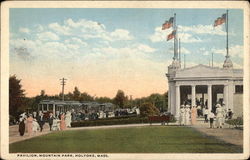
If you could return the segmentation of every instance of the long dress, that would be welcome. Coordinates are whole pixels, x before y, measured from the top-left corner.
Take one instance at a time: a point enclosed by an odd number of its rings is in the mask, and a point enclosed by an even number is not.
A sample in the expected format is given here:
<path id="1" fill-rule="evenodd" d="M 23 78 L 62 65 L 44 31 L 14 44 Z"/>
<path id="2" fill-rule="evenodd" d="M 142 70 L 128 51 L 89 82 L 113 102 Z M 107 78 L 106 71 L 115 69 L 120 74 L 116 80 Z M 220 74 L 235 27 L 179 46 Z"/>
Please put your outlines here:
<path id="1" fill-rule="evenodd" d="M 191 123 L 192 125 L 196 124 L 196 120 L 197 110 L 194 106 L 191 110 Z"/>
<path id="2" fill-rule="evenodd" d="M 67 118 L 65 118 L 66 126 L 67 127 L 71 127 L 71 113 L 69 112 L 68 111 L 65 117 Z"/>
<path id="3" fill-rule="evenodd" d="M 190 108 L 185 108 L 185 125 L 189 125 L 190 123 Z"/>
<path id="4" fill-rule="evenodd" d="M 221 127 L 222 129 L 223 117 L 223 108 L 219 107 L 216 109 L 216 115 L 217 127 Z"/>
<path id="5" fill-rule="evenodd" d="M 66 129 L 65 116 L 63 115 L 61 115 L 60 128 L 60 130 L 65 130 Z"/>
<path id="6" fill-rule="evenodd" d="M 33 132 L 37 132 L 40 128 L 40 127 L 37 121 L 34 119 L 33 122 L 33 129 L 32 127 Z"/>
<path id="7" fill-rule="evenodd" d="M 25 131 L 25 125 L 24 120 L 23 118 L 19 124 L 19 130 L 20 136 L 23 136 Z"/>
<path id="8" fill-rule="evenodd" d="M 27 119 L 27 123 L 28 135 L 32 135 L 33 129 L 32 131 L 33 123 L 33 118 L 32 117 L 28 117 Z"/>
<path id="9" fill-rule="evenodd" d="M 182 108 L 180 110 L 180 125 L 185 125 L 185 110 L 186 109 Z"/>

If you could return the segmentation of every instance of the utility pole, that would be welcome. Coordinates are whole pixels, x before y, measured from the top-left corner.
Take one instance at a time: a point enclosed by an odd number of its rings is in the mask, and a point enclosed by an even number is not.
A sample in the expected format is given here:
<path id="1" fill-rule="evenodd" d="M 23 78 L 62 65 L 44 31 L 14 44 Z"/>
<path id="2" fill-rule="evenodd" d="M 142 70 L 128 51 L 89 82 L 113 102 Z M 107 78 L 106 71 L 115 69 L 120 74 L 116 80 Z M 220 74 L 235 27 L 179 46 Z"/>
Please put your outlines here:
<path id="1" fill-rule="evenodd" d="M 66 84 L 66 80 L 68 79 L 63 78 L 61 79 L 59 80 L 61 80 L 62 90 L 62 101 L 64 101 L 64 87 Z"/>

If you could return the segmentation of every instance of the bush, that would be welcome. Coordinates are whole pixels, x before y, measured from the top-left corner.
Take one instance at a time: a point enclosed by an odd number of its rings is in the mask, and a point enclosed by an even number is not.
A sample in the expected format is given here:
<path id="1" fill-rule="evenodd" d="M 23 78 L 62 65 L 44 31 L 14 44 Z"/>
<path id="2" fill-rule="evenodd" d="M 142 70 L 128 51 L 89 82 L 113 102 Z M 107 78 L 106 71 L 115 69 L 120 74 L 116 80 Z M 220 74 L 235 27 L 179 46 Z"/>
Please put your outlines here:
<path id="1" fill-rule="evenodd" d="M 242 124 L 243 126 L 243 117 L 238 117 L 235 119 L 231 119 L 226 121 L 226 123 L 235 127 L 235 128 L 239 128 Z"/>
<path id="2" fill-rule="evenodd" d="M 145 123 L 149 123 L 148 117 L 133 117 L 130 116 L 126 117 L 116 117 L 104 119 L 92 120 L 87 120 L 83 121 L 73 122 L 71 124 L 72 127 L 76 127 L 93 126 L 110 125 L 115 125 L 128 124 Z M 169 122 L 173 122 L 175 121 L 171 121 Z M 157 123 L 157 121 L 154 122 Z M 173 118 L 172 120 L 174 120 Z"/>
<path id="3" fill-rule="evenodd" d="M 147 116 L 153 116 L 161 114 L 160 113 L 158 109 L 159 108 L 157 108 L 151 103 L 144 103 L 140 108 L 140 113 L 141 115 L 146 117 Z"/>

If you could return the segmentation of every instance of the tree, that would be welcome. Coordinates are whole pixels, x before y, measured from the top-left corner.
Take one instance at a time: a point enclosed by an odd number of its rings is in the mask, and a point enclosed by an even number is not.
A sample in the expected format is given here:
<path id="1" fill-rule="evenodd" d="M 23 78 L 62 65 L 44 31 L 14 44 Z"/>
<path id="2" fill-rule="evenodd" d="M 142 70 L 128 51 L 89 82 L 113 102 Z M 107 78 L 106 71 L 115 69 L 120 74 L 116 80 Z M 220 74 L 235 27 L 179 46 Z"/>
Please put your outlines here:
<path id="1" fill-rule="evenodd" d="M 94 99 L 92 96 L 85 92 L 81 93 L 79 100 L 80 101 L 93 101 Z"/>
<path id="2" fill-rule="evenodd" d="M 10 115 L 15 116 L 13 117 L 17 117 L 18 115 L 18 109 L 20 109 L 23 105 L 23 99 L 25 95 L 24 92 L 26 92 L 22 89 L 21 80 L 17 79 L 16 75 L 12 75 L 14 76 L 10 76 L 9 81 L 9 111 Z"/>
<path id="3" fill-rule="evenodd" d="M 140 113 L 141 115 L 146 117 L 147 116 L 159 115 L 160 111 L 159 113 L 158 107 L 157 109 L 152 103 L 147 102 L 143 104 L 142 105 L 140 108 Z"/>
<path id="4" fill-rule="evenodd" d="M 77 87 L 75 87 L 73 93 L 73 100 L 79 101 L 78 100 L 80 99 L 81 93 Z"/>
<path id="5" fill-rule="evenodd" d="M 40 95 L 35 96 L 35 97 L 30 99 L 29 102 L 28 104 L 27 102 L 27 106 L 30 106 L 32 110 L 36 111 L 38 108 L 38 104 L 43 100 L 50 99 L 50 98 L 47 94 L 46 96 L 45 90 L 41 90 L 40 93 Z"/>
<path id="6" fill-rule="evenodd" d="M 46 95 L 45 92 L 45 90 L 41 90 L 40 94 L 42 97 Z"/>
<path id="7" fill-rule="evenodd" d="M 96 101 L 100 103 L 112 103 L 113 102 L 112 99 L 111 99 L 108 97 L 96 97 L 95 100 Z"/>
<path id="8" fill-rule="evenodd" d="M 123 91 L 122 90 L 118 90 L 116 95 L 114 99 L 114 103 L 120 107 L 120 108 L 124 108 L 124 105 L 127 99 Z"/>

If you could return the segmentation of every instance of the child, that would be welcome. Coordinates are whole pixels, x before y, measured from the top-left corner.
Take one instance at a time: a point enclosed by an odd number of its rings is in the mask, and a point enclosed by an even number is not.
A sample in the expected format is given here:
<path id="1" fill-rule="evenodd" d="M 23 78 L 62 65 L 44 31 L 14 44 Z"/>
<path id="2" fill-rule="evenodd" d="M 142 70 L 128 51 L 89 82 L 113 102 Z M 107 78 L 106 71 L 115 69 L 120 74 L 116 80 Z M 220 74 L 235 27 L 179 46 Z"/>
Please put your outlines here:
<path id="1" fill-rule="evenodd" d="M 214 128 L 214 120 L 215 116 L 213 112 L 211 110 L 208 116 L 210 121 L 210 128 Z"/>

